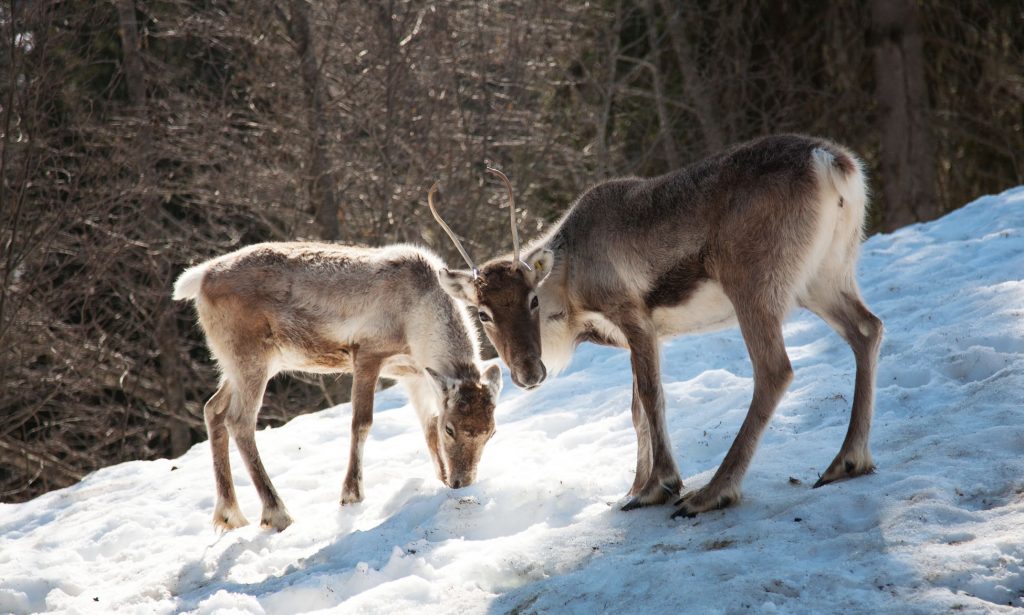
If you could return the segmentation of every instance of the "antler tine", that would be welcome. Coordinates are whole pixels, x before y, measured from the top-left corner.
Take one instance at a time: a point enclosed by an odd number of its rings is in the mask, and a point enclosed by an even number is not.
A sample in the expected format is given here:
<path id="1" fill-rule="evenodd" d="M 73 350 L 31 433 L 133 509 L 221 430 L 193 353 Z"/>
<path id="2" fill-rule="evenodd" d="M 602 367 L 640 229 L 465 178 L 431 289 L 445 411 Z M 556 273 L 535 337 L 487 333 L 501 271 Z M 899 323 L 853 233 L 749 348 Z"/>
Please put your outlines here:
<path id="1" fill-rule="evenodd" d="M 471 270 L 475 279 L 478 275 L 478 269 L 460 241 L 447 224 L 443 220 L 437 211 L 434 203 L 433 196 L 439 187 L 439 182 L 435 182 L 430 189 L 428 193 L 428 205 L 433 216 L 437 222 L 451 239 Z"/>
<path id="2" fill-rule="evenodd" d="M 515 214 L 515 205 L 513 189 L 510 181 L 503 172 L 495 168 L 488 166 L 486 170 L 490 173 L 500 178 L 504 183 L 507 189 L 509 200 L 511 230 L 514 249 L 513 262 L 526 267 L 526 269 L 530 269 L 529 265 L 522 261 L 520 257 L 520 243 L 517 228 Z"/>

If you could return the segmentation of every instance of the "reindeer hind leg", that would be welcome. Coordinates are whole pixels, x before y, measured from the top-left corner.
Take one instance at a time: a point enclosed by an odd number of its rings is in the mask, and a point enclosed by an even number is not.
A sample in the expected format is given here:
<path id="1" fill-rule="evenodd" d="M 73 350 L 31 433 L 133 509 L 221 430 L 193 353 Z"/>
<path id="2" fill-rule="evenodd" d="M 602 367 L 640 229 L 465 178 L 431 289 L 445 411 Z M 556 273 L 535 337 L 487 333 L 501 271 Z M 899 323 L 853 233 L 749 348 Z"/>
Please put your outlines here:
<path id="1" fill-rule="evenodd" d="M 248 524 L 238 505 L 231 474 L 228 443 L 229 433 L 225 423 L 233 397 L 230 382 L 226 378 L 204 407 L 204 415 L 210 443 L 217 494 L 217 499 L 213 519 L 215 527 L 223 531 L 237 528 Z"/>
<path id="2" fill-rule="evenodd" d="M 856 364 L 855 386 L 849 427 L 840 451 L 813 487 L 818 487 L 841 479 L 850 478 L 873 472 L 875 468 L 869 448 L 869 436 L 873 416 L 876 372 L 884 327 L 881 321 L 867 308 L 854 284 L 846 284 L 844 288 L 830 292 L 820 292 L 812 295 L 802 303 L 820 317 L 847 341 L 854 353 Z"/>
<path id="3" fill-rule="evenodd" d="M 264 370 L 254 370 L 246 375 L 241 390 L 237 393 L 238 399 L 227 419 L 229 428 L 263 505 L 261 517 L 261 526 L 282 531 L 292 523 L 292 519 L 275 489 L 263 464 L 256 446 L 255 437 L 256 418 L 260 408 L 268 377 Z"/>

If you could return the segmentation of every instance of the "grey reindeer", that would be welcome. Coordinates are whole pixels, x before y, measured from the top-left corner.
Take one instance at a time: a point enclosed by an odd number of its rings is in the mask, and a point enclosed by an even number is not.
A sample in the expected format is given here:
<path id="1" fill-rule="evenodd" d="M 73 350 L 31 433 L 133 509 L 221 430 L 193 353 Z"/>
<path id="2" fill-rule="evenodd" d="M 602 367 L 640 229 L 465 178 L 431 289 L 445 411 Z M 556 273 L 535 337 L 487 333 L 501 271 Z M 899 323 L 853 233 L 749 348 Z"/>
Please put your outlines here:
<path id="1" fill-rule="evenodd" d="M 442 270 L 441 283 L 452 296 L 476 307 L 485 332 L 510 370 L 513 383 L 527 389 L 540 385 L 548 371 L 564 368 L 577 345 L 585 341 L 629 349 L 633 376 L 632 418 L 637 437 L 636 474 L 623 511 L 677 499 L 683 485 L 670 449 L 659 363 L 659 340 L 685 334 L 712 331 L 738 324 L 753 364 L 754 390 L 748 413 L 729 451 L 709 483 L 677 500 L 674 516 L 689 516 L 738 503 L 742 481 L 766 425 L 794 375 L 782 336 L 782 321 L 796 305 L 812 310 L 848 342 L 856 358 L 856 374 L 850 426 L 840 450 L 814 487 L 874 471 L 869 445 L 877 362 L 884 325 L 863 303 L 855 277 L 868 197 L 862 163 L 850 150 L 826 140 L 795 134 L 759 138 L 660 177 L 612 179 L 588 188 L 545 235 L 521 251 L 516 230 L 512 187 L 506 176 L 492 169 L 509 189 L 514 254 L 489 261 L 478 269 L 452 234 L 471 270 Z"/>
<path id="2" fill-rule="evenodd" d="M 229 465 L 228 438 L 233 436 L 262 502 L 261 526 L 283 530 L 293 522 L 263 466 L 255 442 L 256 419 L 268 380 L 279 372 L 352 373 L 352 433 L 349 463 L 341 498 L 342 506 L 363 501 L 362 450 L 372 423 L 374 393 L 379 375 L 397 379 L 406 388 L 422 425 L 438 478 L 453 489 L 472 484 L 483 449 L 495 430 L 494 409 L 501 387 L 500 367 L 481 368 L 476 331 L 466 310 L 441 289 L 438 276 L 443 266 L 439 258 L 425 249 L 405 245 L 376 249 L 325 244 L 293 242 L 256 244 L 187 269 L 174 285 L 174 299 L 193 299 L 207 343 L 222 373 L 220 386 L 205 406 L 204 414 L 212 451 L 217 497 L 213 520 L 216 527 L 226 530 L 248 524 L 237 503 Z"/>

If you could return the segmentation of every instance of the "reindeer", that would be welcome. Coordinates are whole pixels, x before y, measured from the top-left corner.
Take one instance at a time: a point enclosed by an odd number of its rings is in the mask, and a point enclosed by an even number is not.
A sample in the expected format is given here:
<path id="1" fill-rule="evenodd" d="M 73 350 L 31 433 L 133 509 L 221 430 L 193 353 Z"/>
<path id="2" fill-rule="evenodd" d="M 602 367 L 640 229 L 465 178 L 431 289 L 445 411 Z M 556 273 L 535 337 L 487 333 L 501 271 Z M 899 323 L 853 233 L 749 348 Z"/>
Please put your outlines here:
<path id="1" fill-rule="evenodd" d="M 257 416 L 268 380 L 279 372 L 352 373 L 352 433 L 349 463 L 341 497 L 342 506 L 363 501 L 362 452 L 372 421 L 374 391 L 379 375 L 396 379 L 405 386 L 421 422 L 438 478 L 453 489 L 472 484 L 483 448 L 495 431 L 494 409 L 501 386 L 500 367 L 481 368 L 476 333 L 469 316 L 439 285 L 440 259 L 427 250 L 407 245 L 377 249 L 295 242 L 256 244 L 187 269 L 174 284 L 174 299 L 194 299 L 202 329 L 222 373 L 220 386 L 205 406 L 204 413 L 212 451 L 217 493 L 213 524 L 224 531 L 248 524 L 237 503 L 229 465 L 228 438 L 233 436 L 262 502 L 261 526 L 283 530 L 293 522 L 259 458 L 254 436 Z"/>
<path id="2" fill-rule="evenodd" d="M 868 440 L 873 411 L 875 372 L 884 325 L 863 303 L 855 276 L 867 200 L 863 165 L 851 151 L 829 141 L 795 134 L 760 138 L 661 177 L 612 179 L 586 190 L 552 229 L 524 250 L 520 251 L 511 183 L 501 172 L 489 168 L 508 188 L 514 251 L 511 258 L 495 258 L 478 269 L 460 247 L 471 270 L 443 270 L 440 283 L 452 296 L 476 307 L 485 332 L 510 370 L 513 383 L 528 390 L 541 384 L 550 368 L 555 373 L 567 364 L 576 346 L 585 341 L 629 349 L 633 376 L 632 418 L 637 436 L 636 474 L 623 511 L 676 499 L 683 485 L 669 446 L 659 365 L 659 340 L 685 334 L 712 331 L 738 324 L 753 364 L 754 390 L 748 413 L 729 451 L 709 483 L 677 500 L 674 516 L 689 516 L 738 503 L 741 483 L 763 431 L 794 375 L 782 337 L 782 321 L 795 306 L 806 307 L 824 320 L 851 346 L 856 360 L 855 386 L 849 430 L 839 452 L 814 487 L 874 471 Z"/>

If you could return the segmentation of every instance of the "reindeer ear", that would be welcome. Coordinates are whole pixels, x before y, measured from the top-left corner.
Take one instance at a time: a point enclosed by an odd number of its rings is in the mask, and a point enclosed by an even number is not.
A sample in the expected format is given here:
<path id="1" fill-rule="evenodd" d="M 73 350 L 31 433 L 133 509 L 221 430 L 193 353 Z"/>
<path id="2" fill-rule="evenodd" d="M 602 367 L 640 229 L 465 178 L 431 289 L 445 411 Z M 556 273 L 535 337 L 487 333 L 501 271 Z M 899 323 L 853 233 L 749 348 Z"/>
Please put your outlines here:
<path id="1" fill-rule="evenodd" d="M 523 260 L 530 266 L 531 271 L 526 272 L 528 281 L 535 287 L 541 283 L 550 273 L 554 265 L 554 256 L 551 250 L 542 246 L 524 255 Z"/>
<path id="2" fill-rule="evenodd" d="M 453 386 L 454 381 L 446 376 L 440 374 L 431 368 L 426 366 L 425 370 L 436 391 L 442 396 L 445 396 L 449 393 Z"/>
<path id="3" fill-rule="evenodd" d="M 473 286 L 473 282 L 474 278 L 472 272 L 461 270 L 450 270 L 445 268 L 438 271 L 438 279 L 443 290 L 455 299 L 471 305 L 477 305 L 475 290 Z"/>
<path id="4" fill-rule="evenodd" d="M 482 380 L 484 384 L 486 384 L 490 390 L 493 400 L 497 403 L 497 398 L 502 388 L 503 383 L 501 370 L 498 364 L 493 364 L 484 371 Z"/>

